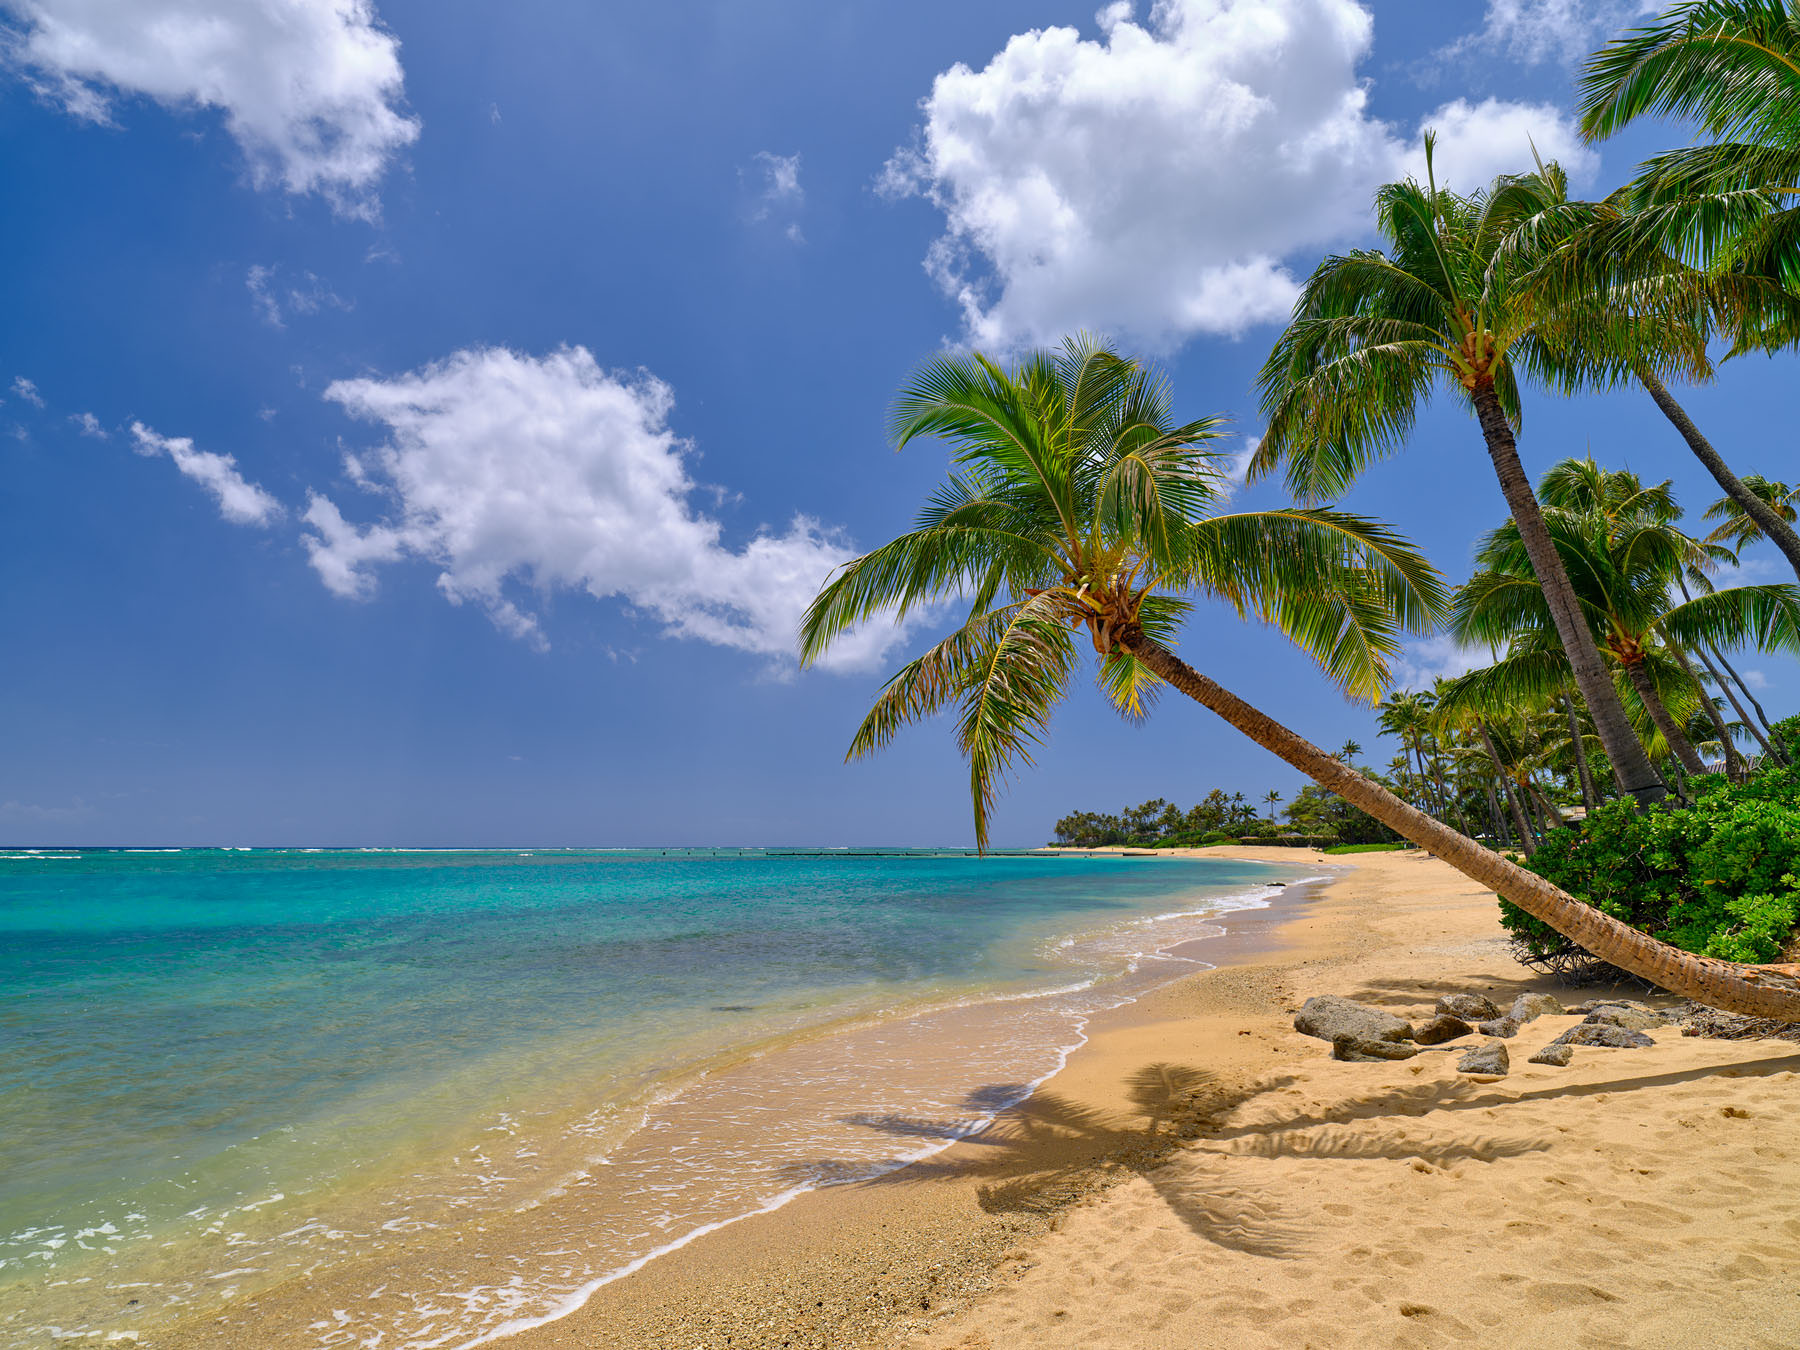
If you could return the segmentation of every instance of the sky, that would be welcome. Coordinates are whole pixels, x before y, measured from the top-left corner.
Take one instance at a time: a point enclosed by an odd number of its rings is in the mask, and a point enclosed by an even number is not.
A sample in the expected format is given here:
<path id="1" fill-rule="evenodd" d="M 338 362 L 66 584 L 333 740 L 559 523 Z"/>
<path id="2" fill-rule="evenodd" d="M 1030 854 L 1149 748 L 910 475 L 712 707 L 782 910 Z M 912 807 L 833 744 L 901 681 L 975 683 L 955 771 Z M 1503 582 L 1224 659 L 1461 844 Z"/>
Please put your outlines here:
<path id="1" fill-rule="evenodd" d="M 918 361 L 947 346 L 1012 353 L 1086 328 L 1166 366 L 1182 417 L 1229 414 L 1240 450 L 1256 440 L 1254 375 L 1309 268 L 1327 251 L 1371 243 L 1373 189 L 1418 168 L 1420 129 L 1437 128 L 1439 173 L 1461 188 L 1556 157 L 1595 195 L 1688 132 L 1654 125 L 1587 148 L 1570 126 L 1573 64 L 1640 8 L 1575 0 L 1165 0 L 1155 6 L 1028 0 L 892 5 L 795 0 L 598 6 L 548 0 L 0 0 L 0 250 L 9 320 L 0 330 L 1 839 L 21 844 L 668 845 L 968 845 L 967 773 L 943 723 L 917 728 L 877 758 L 844 764 L 848 740 L 885 675 L 931 638 L 931 623 L 859 631 L 821 668 L 797 670 L 792 635 L 803 606 L 835 565 L 905 529 L 947 465 L 941 445 L 892 450 L 882 434 L 888 402 Z M 995 815 L 996 845 L 1036 845 L 1065 811 L 1301 786 L 1298 775 L 1197 707 L 1172 698 L 1134 727 L 1080 688 Z M 1446 401 L 1342 503 L 1407 532 L 1453 581 L 1504 509 L 1472 420 Z M 1396 751 L 1281 638 L 1204 609 L 1182 654 L 1320 744 L 1358 739 L 1378 765 Z M 1529 470 L 1586 452 L 1674 484 L 1694 516 L 1718 493 L 1644 395 L 1529 397 L 1520 443 Z M 1784 474 L 1784 360 L 1755 358 L 1684 394 L 1691 413 L 1739 470 Z M 1791 710 L 1800 687 L 1789 658 L 1745 656 L 1773 716 Z M 1416 641 L 1399 668 L 1415 684 L 1469 663 L 1443 638 Z M 1281 504 L 1278 484 L 1240 488 L 1237 506 Z M 1767 548 L 1745 554 L 1746 576 L 1779 579 Z"/>

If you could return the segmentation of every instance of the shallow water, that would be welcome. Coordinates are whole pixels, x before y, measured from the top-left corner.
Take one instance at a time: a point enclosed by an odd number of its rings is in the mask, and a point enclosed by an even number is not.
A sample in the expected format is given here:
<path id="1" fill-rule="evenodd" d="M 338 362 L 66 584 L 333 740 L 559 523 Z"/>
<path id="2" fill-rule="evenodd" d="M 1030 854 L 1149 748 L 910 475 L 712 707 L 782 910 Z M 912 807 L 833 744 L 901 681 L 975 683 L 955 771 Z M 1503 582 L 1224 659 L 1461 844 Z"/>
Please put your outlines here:
<path id="1" fill-rule="evenodd" d="M 1213 931 L 1207 915 L 1257 902 L 1300 870 L 1208 859 L 470 851 L 447 853 L 187 850 L 0 858 L 0 1340 L 2 1344 L 47 1345 L 70 1333 L 127 1339 L 298 1276 L 360 1290 L 353 1307 L 330 1309 L 308 1335 L 314 1345 L 453 1346 L 564 1311 L 598 1283 L 695 1234 L 818 1184 L 879 1172 L 939 1148 L 1018 1099 L 1061 1062 L 1092 1012 L 1193 966 L 1156 952 Z M 470 1250 L 485 1217 L 531 1211 L 530 1240 L 496 1251 Z M 404 1257 L 408 1288 L 381 1276 Z"/>

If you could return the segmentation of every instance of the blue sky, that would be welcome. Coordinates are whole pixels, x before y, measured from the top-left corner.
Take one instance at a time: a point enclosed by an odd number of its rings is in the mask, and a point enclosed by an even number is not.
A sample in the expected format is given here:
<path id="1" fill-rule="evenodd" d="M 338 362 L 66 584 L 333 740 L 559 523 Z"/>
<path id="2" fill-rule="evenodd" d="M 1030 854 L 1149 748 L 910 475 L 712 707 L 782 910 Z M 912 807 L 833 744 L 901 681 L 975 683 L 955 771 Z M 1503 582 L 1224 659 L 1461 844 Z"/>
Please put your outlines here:
<path id="1" fill-rule="evenodd" d="M 1569 135 L 1570 61 L 1635 6 L 1496 0 L 1484 7 L 1340 0 L 1179 0 L 1157 10 L 1005 0 L 979 5 L 438 3 L 346 0 L 1 0 L 0 165 L 11 192 L 0 225 L 10 320 L 0 332 L 0 619 L 11 638 L 1 662 L 0 837 L 22 842 L 542 844 L 967 843 L 966 777 L 944 727 L 923 728 L 877 759 L 844 766 L 841 752 L 882 676 L 927 634 L 862 634 L 833 669 L 796 673 L 789 652 L 794 615 L 832 564 L 901 530 L 945 466 L 936 446 L 892 454 L 881 434 L 887 402 L 914 362 L 947 342 L 1016 347 L 1086 325 L 1167 362 L 1183 415 L 1225 412 L 1254 435 L 1253 375 L 1300 276 L 1322 252 L 1366 238 L 1368 193 L 1411 166 L 1421 124 L 1441 129 L 1440 164 L 1464 185 L 1529 163 L 1528 136 L 1601 191 L 1681 131 L 1648 127 L 1594 152 Z M 996 843 L 1038 843 L 1065 809 L 1299 786 L 1298 776 L 1197 709 L 1173 700 L 1136 729 L 1079 696 L 998 813 Z M 1346 501 L 1407 530 L 1454 579 L 1502 507 L 1473 424 L 1447 405 Z M 1718 494 L 1641 394 L 1570 402 L 1532 398 L 1521 443 L 1529 468 L 1581 451 L 1675 482 L 1694 512 Z M 1206 614 L 1183 647 L 1189 658 L 1323 744 L 1375 739 L 1371 714 L 1341 701 L 1279 639 Z M 1768 435 L 1785 372 L 1759 359 L 1690 394 L 1690 409 L 1738 468 L 1781 475 L 1792 448 Z M 1793 706 L 1792 661 L 1755 656 L 1772 714 Z M 1455 657 L 1425 643 L 1410 663 L 1425 678 Z M 1279 490 L 1257 484 L 1237 500 L 1271 505 Z"/>

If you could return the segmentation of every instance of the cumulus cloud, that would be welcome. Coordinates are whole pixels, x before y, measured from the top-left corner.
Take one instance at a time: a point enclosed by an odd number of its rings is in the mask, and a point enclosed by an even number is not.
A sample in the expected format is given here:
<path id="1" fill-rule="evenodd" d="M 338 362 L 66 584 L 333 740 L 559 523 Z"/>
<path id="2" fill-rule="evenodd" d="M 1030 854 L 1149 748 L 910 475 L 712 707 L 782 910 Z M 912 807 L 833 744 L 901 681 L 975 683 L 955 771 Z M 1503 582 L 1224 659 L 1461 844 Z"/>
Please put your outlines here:
<path id="1" fill-rule="evenodd" d="M 1298 289 L 1289 258 L 1358 237 L 1368 231 L 1372 190 L 1418 163 L 1418 128 L 1398 129 L 1370 115 L 1361 64 L 1372 46 L 1373 18 L 1356 0 L 1159 0 L 1142 23 L 1126 0 L 1101 11 L 1097 40 L 1061 26 L 1016 35 L 979 71 L 959 63 L 935 78 L 914 144 L 895 153 L 875 184 L 886 198 L 921 194 L 943 211 L 947 227 L 926 258 L 926 270 L 960 308 L 969 340 L 991 348 L 1046 341 L 1077 328 L 1103 328 L 1164 350 L 1197 333 L 1230 334 L 1286 316 Z M 1445 137 L 1439 166 L 1455 182 L 1470 185 L 1497 166 L 1529 167 L 1528 130 L 1548 157 L 1578 144 L 1561 114 L 1549 107 L 1523 108 L 1491 101 L 1477 107 L 1452 103 L 1425 120 Z M 1452 165 L 1453 147 L 1480 167 Z"/>
<path id="2" fill-rule="evenodd" d="M 469 348 L 408 375 L 336 381 L 324 393 L 353 416 L 385 428 L 385 445 L 345 459 L 350 479 L 387 503 L 381 519 L 353 524 L 332 499 L 314 493 L 305 516 L 307 549 L 318 575 L 331 591 L 349 598 L 371 594 L 378 565 L 415 557 L 438 567 L 437 587 L 450 602 L 480 604 L 501 630 L 541 648 L 547 644 L 537 615 L 524 606 L 522 592 L 566 589 L 617 600 L 659 621 L 670 633 L 789 662 L 803 608 L 832 570 L 854 554 L 841 534 L 803 516 L 731 548 L 720 523 L 695 508 L 684 444 L 669 427 L 673 390 L 649 374 L 606 371 L 582 347 L 566 347 L 540 357 L 496 348 Z M 851 636 L 831 657 L 838 669 L 875 665 L 903 635 L 893 624 L 877 624 Z"/>
<path id="3" fill-rule="evenodd" d="M 84 411 L 70 416 L 69 420 L 74 423 L 80 434 L 91 438 L 103 440 L 109 439 L 109 433 L 93 413 Z"/>
<path id="4" fill-rule="evenodd" d="M 397 39 L 379 24 L 371 0 L 0 0 L 17 19 L 6 54 L 37 91 L 79 118 L 110 123 L 115 100 L 141 95 L 171 108 L 216 108 L 247 159 L 253 183 L 298 194 L 321 193 L 344 213 L 368 215 L 374 210 L 373 188 L 396 154 L 418 137 L 419 122 L 401 111 L 404 83 Z"/>
<path id="5" fill-rule="evenodd" d="M 261 487 L 246 480 L 236 466 L 235 457 L 196 449 L 191 438 L 163 436 L 135 420 L 130 427 L 135 452 L 148 457 L 167 456 L 181 473 L 206 489 L 217 501 L 222 516 L 233 523 L 251 525 L 269 525 L 284 513 L 280 503 Z"/>
<path id="6" fill-rule="evenodd" d="M 1462 646 L 1446 634 L 1416 640 L 1408 644 L 1404 654 L 1392 662 L 1393 687 L 1397 689 L 1427 689 L 1438 679 L 1448 679 L 1491 663 L 1494 657 L 1484 648 Z"/>
<path id="7" fill-rule="evenodd" d="M 1450 50 L 1453 55 L 1500 51 L 1515 60 L 1528 64 L 1552 62 L 1574 65 L 1642 15 L 1656 13 L 1662 6 L 1661 0 L 1488 0 L 1483 29 L 1458 41 Z"/>
<path id="8" fill-rule="evenodd" d="M 246 284 L 254 309 L 264 321 L 273 327 L 284 328 L 288 314 L 311 315 L 328 308 L 346 311 L 354 308 L 353 302 L 342 299 L 312 271 L 302 271 L 297 281 L 282 282 L 277 266 L 252 265 L 247 271 Z"/>
<path id="9" fill-rule="evenodd" d="M 33 381 L 23 376 L 15 376 L 11 388 L 15 395 L 35 407 L 41 409 L 46 406 L 44 400 Z"/>
<path id="10" fill-rule="evenodd" d="M 746 216 L 753 223 L 770 222 L 785 225 L 782 233 L 793 242 L 804 243 L 804 236 L 796 217 L 804 204 L 805 194 L 800 182 L 800 155 L 783 156 L 767 151 L 759 151 L 753 158 L 749 168 L 740 172 L 740 182 L 751 197 Z"/>
<path id="11" fill-rule="evenodd" d="M 1518 104 L 1489 97 L 1476 105 L 1460 98 L 1438 108 L 1423 121 L 1420 129 L 1436 131 L 1434 166 L 1438 182 L 1466 192 L 1486 185 L 1499 174 L 1529 171 L 1534 167 L 1533 151 L 1544 160 L 1559 162 L 1577 188 L 1592 181 L 1599 167 L 1599 155 L 1580 140 L 1572 123 L 1551 104 Z M 1405 161 L 1405 173 L 1424 179 L 1423 141 L 1416 137 Z"/>

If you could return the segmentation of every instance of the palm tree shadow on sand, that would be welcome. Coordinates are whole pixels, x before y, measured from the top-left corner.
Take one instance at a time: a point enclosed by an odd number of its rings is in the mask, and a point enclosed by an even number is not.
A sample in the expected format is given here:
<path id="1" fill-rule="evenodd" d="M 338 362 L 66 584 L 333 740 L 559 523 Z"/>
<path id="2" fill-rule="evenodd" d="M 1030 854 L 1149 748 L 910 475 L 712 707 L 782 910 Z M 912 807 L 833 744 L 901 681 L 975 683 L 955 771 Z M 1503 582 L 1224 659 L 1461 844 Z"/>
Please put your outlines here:
<path id="1" fill-rule="evenodd" d="M 791 1180 L 825 1184 L 914 1185 L 945 1177 L 978 1178 L 978 1202 L 987 1213 L 1050 1216 L 1121 1179 L 1140 1176 L 1182 1223 L 1205 1242 L 1253 1255 L 1289 1259 L 1307 1254 L 1306 1223 L 1228 1179 L 1232 1155 L 1326 1159 L 1424 1158 L 1434 1164 L 1512 1156 L 1545 1148 L 1545 1141 L 1482 1139 L 1432 1146 L 1332 1132 L 1322 1135 L 1315 1127 L 1343 1121 L 1302 1116 L 1246 1127 L 1227 1128 L 1224 1117 L 1239 1107 L 1291 1085 L 1295 1079 L 1281 1075 L 1248 1084 L 1228 1083 L 1197 1067 L 1152 1062 L 1126 1078 L 1130 1115 L 1100 1112 L 1055 1092 L 1038 1091 L 1023 1109 L 971 1134 L 967 1120 L 934 1120 L 892 1115 L 856 1115 L 844 1120 L 901 1139 L 966 1143 L 954 1159 L 895 1160 L 874 1176 L 868 1164 L 826 1159 L 792 1170 Z M 1024 1085 L 999 1084 L 976 1090 L 962 1104 L 973 1114 L 988 1114 L 1021 1101 Z M 1166 1167 L 1187 1144 L 1207 1138 L 1227 1145 L 1225 1151 L 1187 1151 L 1195 1166 Z"/>

